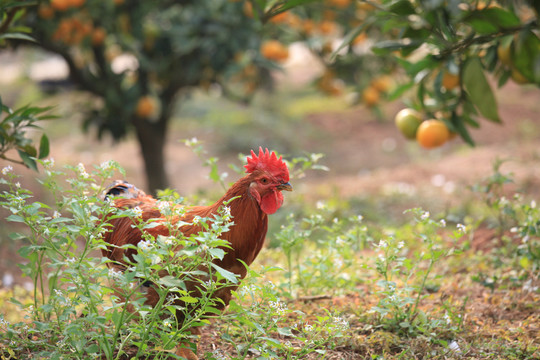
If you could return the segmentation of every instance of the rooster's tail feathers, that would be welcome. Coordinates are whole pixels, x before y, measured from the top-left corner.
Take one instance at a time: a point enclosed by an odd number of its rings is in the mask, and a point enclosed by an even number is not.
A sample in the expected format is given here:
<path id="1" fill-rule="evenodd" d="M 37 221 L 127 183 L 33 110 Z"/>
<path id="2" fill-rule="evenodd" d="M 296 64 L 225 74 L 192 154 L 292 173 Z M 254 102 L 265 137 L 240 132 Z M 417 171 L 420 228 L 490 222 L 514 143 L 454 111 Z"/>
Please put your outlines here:
<path id="1" fill-rule="evenodd" d="M 128 199 L 134 199 L 140 197 L 146 196 L 146 193 L 133 185 L 123 180 L 115 180 L 112 184 L 107 187 L 104 192 L 104 199 L 106 200 L 111 196 L 116 197 L 120 197 Z"/>

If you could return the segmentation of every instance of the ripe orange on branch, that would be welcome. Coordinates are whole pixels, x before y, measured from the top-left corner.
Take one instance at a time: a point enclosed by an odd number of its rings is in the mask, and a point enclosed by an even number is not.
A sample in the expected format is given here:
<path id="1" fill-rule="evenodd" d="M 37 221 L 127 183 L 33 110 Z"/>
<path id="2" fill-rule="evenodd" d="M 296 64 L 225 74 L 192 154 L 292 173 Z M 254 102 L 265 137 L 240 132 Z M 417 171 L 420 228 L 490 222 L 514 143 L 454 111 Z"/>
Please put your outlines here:
<path id="1" fill-rule="evenodd" d="M 71 5 L 71 4 L 70 0 L 51 0 L 50 4 L 53 9 L 59 11 L 66 11 Z"/>
<path id="2" fill-rule="evenodd" d="M 460 81 L 460 79 L 458 75 L 450 73 L 451 72 L 445 71 L 444 71 L 442 79 L 442 85 L 445 89 L 450 90 L 454 89 L 455 88 L 459 85 Z"/>
<path id="3" fill-rule="evenodd" d="M 380 99 L 380 95 L 379 91 L 375 88 L 371 86 L 367 86 L 362 93 L 362 98 L 364 102 L 368 107 L 372 107 L 378 104 Z"/>
<path id="4" fill-rule="evenodd" d="M 449 140 L 450 134 L 449 130 L 446 125 L 443 121 L 434 119 L 430 119 L 425 121 L 420 124 L 417 130 L 416 135 L 416 139 L 419 144 L 423 147 L 429 149 L 435 148 L 440 146 Z"/>
<path id="5" fill-rule="evenodd" d="M 280 42 L 276 40 L 268 40 L 262 44 L 261 49 L 261 54 L 266 58 L 270 60 L 277 61 L 283 61 L 287 59 L 289 55 L 289 49 Z"/>
<path id="6" fill-rule="evenodd" d="M 140 97 L 137 103 L 135 112 L 138 117 L 143 118 L 149 118 L 155 115 L 158 107 L 157 100 L 153 97 L 149 95 Z"/>

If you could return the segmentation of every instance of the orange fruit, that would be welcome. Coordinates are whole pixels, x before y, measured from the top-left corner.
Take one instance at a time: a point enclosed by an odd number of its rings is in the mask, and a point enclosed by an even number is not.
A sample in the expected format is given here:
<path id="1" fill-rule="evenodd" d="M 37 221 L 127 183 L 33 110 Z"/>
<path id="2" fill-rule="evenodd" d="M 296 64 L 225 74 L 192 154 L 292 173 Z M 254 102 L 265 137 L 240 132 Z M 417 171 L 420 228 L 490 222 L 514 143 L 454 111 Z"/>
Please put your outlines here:
<path id="1" fill-rule="evenodd" d="M 288 19 L 289 13 L 287 12 L 282 12 L 278 14 L 269 19 L 270 22 L 278 24 L 279 23 L 283 23 L 287 21 Z"/>
<path id="2" fill-rule="evenodd" d="M 243 11 L 245 16 L 252 18 L 253 16 L 253 7 L 251 2 L 247 1 L 245 1 L 243 7 Z"/>
<path id="3" fill-rule="evenodd" d="M 83 6 L 86 0 L 69 0 L 70 6 L 75 8 L 79 8 L 79 7 Z"/>
<path id="4" fill-rule="evenodd" d="M 38 14 L 40 18 L 48 20 L 54 17 L 54 9 L 50 6 L 44 5 L 39 7 Z"/>
<path id="5" fill-rule="evenodd" d="M 97 46 L 98 46 L 102 45 L 105 39 L 107 34 L 104 28 L 100 27 L 94 28 L 91 34 L 91 41 L 92 45 Z"/>
<path id="6" fill-rule="evenodd" d="M 149 95 L 145 95 L 147 96 L 142 96 L 138 101 L 137 103 L 135 112 L 138 117 L 143 118 L 148 118 L 152 116 L 155 112 L 157 109 L 157 103 L 155 98 Z"/>
<path id="7" fill-rule="evenodd" d="M 381 92 L 386 92 L 391 88 L 393 81 L 391 77 L 387 75 L 382 75 L 382 76 L 375 78 L 371 81 L 371 86 Z"/>
<path id="8" fill-rule="evenodd" d="M 64 11 L 68 9 L 71 5 L 70 4 L 70 0 L 51 0 L 50 4 L 53 9 L 59 11 Z"/>
<path id="9" fill-rule="evenodd" d="M 442 79 L 442 85 L 445 89 L 450 90 L 454 89 L 455 88 L 459 85 L 460 81 L 460 77 L 447 71 L 444 71 Z"/>
<path id="10" fill-rule="evenodd" d="M 357 45 L 362 43 L 366 41 L 368 37 L 366 33 L 364 32 L 362 32 L 356 36 L 352 41 L 353 46 L 354 45 Z"/>
<path id="11" fill-rule="evenodd" d="M 320 32 L 327 35 L 332 33 L 335 32 L 335 31 L 337 27 L 335 22 L 329 20 L 325 20 L 320 23 L 319 28 Z"/>
<path id="12" fill-rule="evenodd" d="M 416 135 L 416 139 L 419 144 L 423 147 L 429 149 L 441 146 L 446 142 L 447 142 L 450 136 L 450 133 L 446 125 L 443 121 L 434 119 L 430 119 L 425 121 L 420 124 L 417 130 Z"/>
<path id="13" fill-rule="evenodd" d="M 371 86 L 367 86 L 364 90 L 362 94 L 362 98 L 364 102 L 368 107 L 372 107 L 379 103 L 380 98 L 380 94 L 378 90 Z"/>
<path id="14" fill-rule="evenodd" d="M 416 136 L 417 130 L 422 122 L 422 117 L 421 113 L 413 109 L 409 108 L 406 108 L 401 110 L 396 114 L 395 119 L 395 124 L 402 134 L 408 139 L 414 139 Z"/>
<path id="15" fill-rule="evenodd" d="M 289 55 L 288 48 L 280 42 L 276 40 L 269 40 L 264 42 L 261 46 L 261 54 L 266 58 L 270 60 L 277 61 L 283 61 L 287 59 Z"/>
<path id="16" fill-rule="evenodd" d="M 351 2 L 351 0 L 327 0 L 327 3 L 332 6 L 340 8 L 344 8 L 349 6 Z"/>

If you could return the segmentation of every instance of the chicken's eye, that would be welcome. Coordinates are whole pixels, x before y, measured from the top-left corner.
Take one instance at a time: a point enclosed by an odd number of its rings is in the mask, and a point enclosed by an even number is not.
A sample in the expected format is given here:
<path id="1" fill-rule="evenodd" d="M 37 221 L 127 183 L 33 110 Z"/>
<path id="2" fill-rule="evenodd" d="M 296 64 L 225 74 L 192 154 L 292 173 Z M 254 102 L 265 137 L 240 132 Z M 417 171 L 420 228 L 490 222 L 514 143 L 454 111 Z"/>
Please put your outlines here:
<path id="1" fill-rule="evenodd" d="M 266 184 L 270 181 L 266 178 L 262 178 L 261 181 L 262 184 Z"/>

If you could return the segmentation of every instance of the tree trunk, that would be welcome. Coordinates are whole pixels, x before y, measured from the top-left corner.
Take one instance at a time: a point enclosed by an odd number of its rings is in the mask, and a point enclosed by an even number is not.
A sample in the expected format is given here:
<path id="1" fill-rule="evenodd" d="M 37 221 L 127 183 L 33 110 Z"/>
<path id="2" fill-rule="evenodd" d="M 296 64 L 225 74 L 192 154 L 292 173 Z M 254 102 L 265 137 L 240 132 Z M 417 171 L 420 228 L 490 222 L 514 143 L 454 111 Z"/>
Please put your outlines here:
<path id="1" fill-rule="evenodd" d="M 154 196 L 158 190 L 167 188 L 169 185 L 167 175 L 165 171 L 165 164 L 164 151 L 166 140 L 166 133 L 167 123 L 166 119 L 162 118 L 155 122 L 151 122 L 145 119 L 137 118 L 132 121 L 135 127 L 144 164 L 147 181 L 147 188 Z"/>

